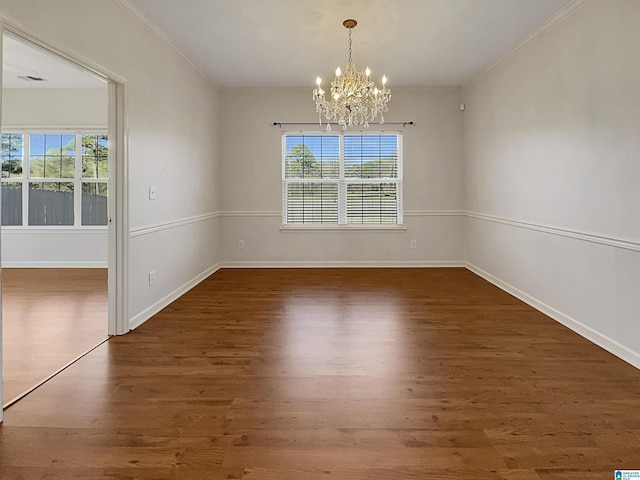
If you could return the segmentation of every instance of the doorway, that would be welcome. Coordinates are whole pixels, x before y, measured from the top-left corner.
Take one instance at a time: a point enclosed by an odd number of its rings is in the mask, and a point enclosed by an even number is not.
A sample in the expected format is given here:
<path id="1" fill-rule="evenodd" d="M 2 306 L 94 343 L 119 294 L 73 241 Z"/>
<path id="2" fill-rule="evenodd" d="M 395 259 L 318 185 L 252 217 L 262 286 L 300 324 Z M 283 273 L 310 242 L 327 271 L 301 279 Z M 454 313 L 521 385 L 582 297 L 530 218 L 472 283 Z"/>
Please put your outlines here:
<path id="1" fill-rule="evenodd" d="M 114 229 L 116 160 L 114 145 L 116 86 L 108 83 L 106 78 L 79 67 L 63 57 L 19 35 L 3 33 L 2 138 L 2 227 L 2 276 L 3 386 L 2 403 L 5 408 L 107 339 L 108 333 L 124 333 L 124 328 L 116 328 L 116 250 Z"/>

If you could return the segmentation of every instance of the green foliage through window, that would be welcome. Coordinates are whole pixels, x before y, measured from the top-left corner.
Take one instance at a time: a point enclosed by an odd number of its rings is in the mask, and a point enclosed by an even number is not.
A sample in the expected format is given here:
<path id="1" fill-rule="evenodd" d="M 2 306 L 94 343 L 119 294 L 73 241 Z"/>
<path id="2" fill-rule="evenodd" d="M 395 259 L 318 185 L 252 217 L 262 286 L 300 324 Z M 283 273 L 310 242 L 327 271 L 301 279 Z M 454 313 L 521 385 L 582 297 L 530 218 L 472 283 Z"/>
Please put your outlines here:
<path id="1" fill-rule="evenodd" d="M 82 134 L 82 178 L 108 178 L 108 139 L 107 135 L 101 134 Z"/>
<path id="2" fill-rule="evenodd" d="M 23 134 L 2 134 L 2 178 L 15 178 L 22 177 L 23 151 Z"/>

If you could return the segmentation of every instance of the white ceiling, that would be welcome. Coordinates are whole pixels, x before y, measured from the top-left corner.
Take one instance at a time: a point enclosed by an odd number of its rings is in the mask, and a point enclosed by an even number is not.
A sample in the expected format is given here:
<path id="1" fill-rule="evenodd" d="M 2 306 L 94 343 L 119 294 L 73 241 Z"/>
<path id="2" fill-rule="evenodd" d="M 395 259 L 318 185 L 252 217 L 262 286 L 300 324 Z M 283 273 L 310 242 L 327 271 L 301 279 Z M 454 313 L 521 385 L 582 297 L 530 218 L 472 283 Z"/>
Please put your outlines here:
<path id="1" fill-rule="evenodd" d="M 3 70 L 2 87 L 7 88 L 105 88 L 106 84 L 96 77 L 41 49 L 5 35 L 3 39 Z M 46 79 L 41 82 L 27 81 L 18 77 L 33 76 Z"/>
<path id="2" fill-rule="evenodd" d="M 343 19 L 354 18 L 359 24 L 353 31 L 353 62 L 360 70 L 369 64 L 377 83 L 384 72 L 389 79 L 389 86 L 460 85 L 467 82 L 573 0 L 250 0 L 129 0 L 163 31 L 218 85 L 225 87 L 313 86 L 317 75 L 329 80 L 337 66 L 346 64 L 348 31 L 342 26 Z"/>

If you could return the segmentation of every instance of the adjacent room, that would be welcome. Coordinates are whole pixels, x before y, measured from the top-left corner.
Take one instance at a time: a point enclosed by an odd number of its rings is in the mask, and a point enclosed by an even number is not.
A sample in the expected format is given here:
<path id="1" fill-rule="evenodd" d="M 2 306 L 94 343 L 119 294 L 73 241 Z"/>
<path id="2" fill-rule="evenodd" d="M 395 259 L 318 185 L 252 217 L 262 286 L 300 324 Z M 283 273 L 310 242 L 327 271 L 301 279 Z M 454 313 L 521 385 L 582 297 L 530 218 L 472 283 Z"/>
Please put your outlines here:
<path id="1" fill-rule="evenodd" d="M 637 94 L 640 3 L 634 0 L 329 0 L 321 3 L 290 0 L 116 0 L 78 1 L 2 0 L 0 10 L 5 47 L 17 38 L 70 62 L 102 81 L 100 120 L 47 120 L 39 106 L 51 101 L 60 115 L 70 115 L 76 105 L 87 114 L 94 97 L 80 87 L 45 101 L 43 88 L 20 88 L 2 95 L 2 373 L 10 379 L 12 351 L 28 349 L 15 348 L 8 294 L 33 290 L 52 300 L 69 279 L 45 277 L 57 268 L 84 261 L 83 272 L 108 269 L 108 303 L 98 307 L 89 300 L 83 310 L 108 316 L 109 339 L 82 356 L 1 412 L 0 478 L 72 478 L 346 480 L 430 479 L 553 480 L 640 478 L 637 443 L 640 433 L 640 99 Z M 84 195 L 73 197 L 73 223 L 55 205 L 37 217 L 36 185 L 51 198 L 68 196 L 70 184 Z M 44 271 L 43 286 L 6 287 L 14 273 Z M 60 240 L 69 256 L 50 259 L 47 246 Z M 20 323 L 41 299 L 25 299 L 16 316 Z M 58 162 L 56 178 L 41 173 L 39 163 Z M 64 230 L 41 245 L 30 236 Z M 86 279 L 68 290 L 96 292 Z M 77 242 L 100 234 L 93 248 Z M 35 315 L 49 321 L 60 307 Z M 35 121 L 11 118 L 35 111 Z M 21 218 L 9 206 L 21 198 Z M 39 223 L 55 214 L 56 226 Z M 106 149 L 108 172 L 100 167 Z M 63 174 L 72 163 L 75 177 Z"/>
<path id="2" fill-rule="evenodd" d="M 65 366 L 107 338 L 107 214 L 108 142 L 107 87 L 104 82 L 20 38 L 3 35 L 2 112 L 2 229 L 1 233 L 3 333 L 3 406 L 8 406 Z"/>

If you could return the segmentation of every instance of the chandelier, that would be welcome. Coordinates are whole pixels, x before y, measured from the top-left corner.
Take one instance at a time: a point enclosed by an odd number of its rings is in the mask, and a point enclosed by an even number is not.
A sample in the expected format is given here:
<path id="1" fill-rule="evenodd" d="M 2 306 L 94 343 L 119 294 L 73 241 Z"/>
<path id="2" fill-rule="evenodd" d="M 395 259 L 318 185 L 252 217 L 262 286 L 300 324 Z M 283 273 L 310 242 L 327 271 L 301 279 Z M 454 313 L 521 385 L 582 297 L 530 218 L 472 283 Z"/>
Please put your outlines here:
<path id="1" fill-rule="evenodd" d="M 383 74 L 382 81 L 382 88 L 380 89 L 369 79 L 371 72 L 368 66 L 364 73 L 357 70 L 352 62 L 352 30 L 357 24 L 356 20 L 348 19 L 342 23 L 348 30 L 349 57 L 344 72 L 338 67 L 335 72 L 335 79 L 331 82 L 330 99 L 325 99 L 325 92 L 321 87 L 322 79 L 318 76 L 316 80 L 317 87 L 313 92 L 313 98 L 316 104 L 316 110 L 319 116 L 319 122 L 322 126 L 322 115 L 327 119 L 327 130 L 331 130 L 330 122 L 335 122 L 345 130 L 349 127 L 356 125 L 362 125 L 367 129 L 370 121 L 374 121 L 379 114 L 381 124 L 385 123 L 383 113 L 388 110 L 387 104 L 391 97 L 391 90 L 386 87 L 387 78 Z"/>

